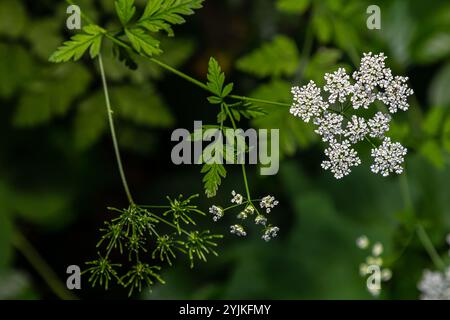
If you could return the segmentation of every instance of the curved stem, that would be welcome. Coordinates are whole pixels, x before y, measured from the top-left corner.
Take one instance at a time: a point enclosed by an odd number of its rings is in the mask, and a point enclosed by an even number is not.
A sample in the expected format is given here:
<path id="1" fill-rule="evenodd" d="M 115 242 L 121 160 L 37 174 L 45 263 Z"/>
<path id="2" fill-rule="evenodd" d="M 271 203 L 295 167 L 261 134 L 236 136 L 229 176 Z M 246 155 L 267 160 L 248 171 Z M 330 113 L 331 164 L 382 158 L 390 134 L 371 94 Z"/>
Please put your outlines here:
<path id="1" fill-rule="evenodd" d="M 46 283 L 56 296 L 63 300 L 76 300 L 78 299 L 75 295 L 68 291 L 58 278 L 56 274 L 27 239 L 20 233 L 16 232 L 13 237 L 13 244 L 22 254 Z"/>
<path id="2" fill-rule="evenodd" d="M 103 88 L 104 92 L 110 130 L 112 139 L 118 168 L 124 189 L 127 196 L 128 200 L 131 205 L 135 205 L 130 191 L 128 185 L 126 177 L 124 171 L 117 139 L 115 129 L 113 117 L 113 111 L 110 104 L 110 100 L 108 90 L 105 73 L 103 65 L 102 58 L 101 54 L 99 54 L 98 58 Z"/>
<path id="3" fill-rule="evenodd" d="M 436 268 L 440 270 L 445 270 L 445 264 L 439 255 L 434 246 L 428 235 L 422 225 L 418 221 L 415 228 L 417 235 L 423 246 L 427 252 Z M 410 193 L 409 186 L 406 174 L 406 168 L 405 171 L 401 176 L 400 179 L 403 196 L 405 204 L 408 210 L 410 210 L 417 219 L 417 213 L 415 212 L 413 204 Z"/>

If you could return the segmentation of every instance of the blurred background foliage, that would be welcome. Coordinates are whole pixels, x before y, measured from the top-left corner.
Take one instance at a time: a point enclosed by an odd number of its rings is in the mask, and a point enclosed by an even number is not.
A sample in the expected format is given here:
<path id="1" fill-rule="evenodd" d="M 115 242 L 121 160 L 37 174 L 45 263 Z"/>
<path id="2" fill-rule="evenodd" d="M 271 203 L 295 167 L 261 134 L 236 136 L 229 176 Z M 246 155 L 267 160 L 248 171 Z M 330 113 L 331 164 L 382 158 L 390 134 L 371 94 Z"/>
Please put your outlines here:
<path id="1" fill-rule="evenodd" d="M 441 0 L 416 1 L 396 0 L 376 1 L 381 8 L 382 30 L 368 30 L 366 8 L 374 1 L 348 0 L 206 0 L 204 8 L 188 19 L 188 23 L 176 29 L 176 38 L 162 39 L 162 60 L 200 79 L 205 79 L 208 57 L 215 56 L 240 94 L 285 102 L 291 102 L 290 87 L 312 79 L 320 83 L 324 73 L 342 66 L 352 70 L 364 51 L 385 52 L 388 64 L 396 74 L 408 75 L 415 94 L 408 112 L 397 115 L 388 135 L 408 146 L 407 177 L 417 217 L 405 209 L 405 194 L 398 177 L 383 178 L 369 173 L 369 150 L 365 151 L 363 164 L 340 182 L 320 169 L 321 147 L 310 128 L 281 108 L 270 108 L 270 114 L 247 124 L 254 127 L 280 128 L 282 160 L 278 176 L 258 177 L 256 168 L 251 168 L 250 182 L 257 194 L 273 194 L 282 202 L 272 214 L 272 219 L 281 229 L 280 237 L 266 245 L 255 233 L 244 240 L 226 236 L 219 251 L 221 255 L 191 271 L 186 263 L 168 269 L 163 275 L 167 283 L 139 296 L 148 299 L 180 298 L 187 299 L 232 298 L 341 299 L 370 298 L 357 268 L 366 256 L 355 247 L 355 239 L 362 233 L 385 244 L 387 260 L 393 271 L 393 279 L 383 286 L 382 299 L 418 298 L 416 285 L 424 268 L 434 268 L 430 259 L 414 234 L 414 224 L 420 219 L 442 257 L 448 255 L 444 236 L 450 232 L 449 168 L 450 148 L 450 2 Z M 0 246 L 0 298 L 56 298 L 28 261 L 17 251 L 16 234 L 24 234 L 65 283 L 67 265 L 76 264 L 81 266 L 95 255 L 98 229 L 107 217 L 106 205 L 120 207 L 126 205 L 113 156 L 97 65 L 86 58 L 83 62 L 54 65 L 47 62 L 48 57 L 70 33 L 65 29 L 66 5 L 64 1 L 0 0 Z M 105 62 L 125 165 L 133 191 L 141 203 L 162 203 L 165 195 L 203 192 L 198 166 L 174 166 L 170 160 L 170 133 L 176 127 L 192 129 L 194 119 L 213 122 L 215 113 L 210 111 L 203 92 L 140 58 L 137 71 L 131 71 L 113 59 L 110 46 L 103 46 Z M 76 3 L 100 24 L 112 28 L 117 24 L 112 0 L 80 0 Z M 232 168 L 217 197 L 211 200 L 202 197 L 200 205 L 205 209 L 213 203 L 227 203 L 231 190 L 243 191 L 239 169 Z M 119 288 L 92 289 L 83 277 L 83 290 L 75 292 L 81 298 L 126 297 L 127 292 Z M 215 226 L 206 217 L 202 222 L 217 232 L 228 233 L 226 221 Z"/>

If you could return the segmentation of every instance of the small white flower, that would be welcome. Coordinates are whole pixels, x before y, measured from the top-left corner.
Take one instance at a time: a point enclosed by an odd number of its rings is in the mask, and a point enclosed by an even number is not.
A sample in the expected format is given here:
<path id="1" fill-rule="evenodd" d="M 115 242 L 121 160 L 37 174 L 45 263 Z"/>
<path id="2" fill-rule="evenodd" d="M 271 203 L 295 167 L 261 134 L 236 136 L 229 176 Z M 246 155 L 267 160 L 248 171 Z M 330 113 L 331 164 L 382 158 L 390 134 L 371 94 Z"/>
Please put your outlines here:
<path id="1" fill-rule="evenodd" d="M 350 82 L 350 76 L 346 72 L 344 68 L 340 68 L 333 73 L 327 73 L 323 76 L 327 83 L 324 87 L 324 91 L 330 92 L 329 98 L 328 96 L 328 101 L 333 104 L 337 100 L 341 103 L 345 101 L 347 97 L 353 90 L 352 86 Z"/>
<path id="2" fill-rule="evenodd" d="M 385 66 L 385 62 L 384 61 L 387 57 L 382 53 L 373 56 L 372 51 L 368 53 L 364 53 L 360 63 L 360 68 L 353 73 L 353 78 L 359 83 L 372 87 L 378 86 L 383 87 L 386 85 L 386 80 L 390 80 L 390 73 Z"/>
<path id="3" fill-rule="evenodd" d="M 358 237 L 356 241 L 356 243 L 357 247 L 361 249 L 365 249 L 369 247 L 370 242 L 367 236 L 363 235 L 359 237 Z"/>
<path id="4" fill-rule="evenodd" d="M 262 239 L 266 241 L 267 242 L 271 240 L 272 238 L 276 237 L 279 230 L 279 228 L 275 226 L 270 226 L 266 228 L 263 235 L 262 234 Z"/>
<path id="5" fill-rule="evenodd" d="M 236 224 L 231 226 L 230 227 L 230 233 L 235 234 L 238 236 L 246 236 L 247 234 L 244 229 L 241 225 Z"/>
<path id="6" fill-rule="evenodd" d="M 361 84 L 357 83 L 353 86 L 353 94 L 351 98 L 352 105 L 354 109 L 358 109 L 362 106 L 365 110 L 366 109 L 376 100 L 377 96 L 377 94 L 373 92 L 373 88 L 365 84 Z"/>
<path id="7" fill-rule="evenodd" d="M 279 201 L 275 200 L 275 197 L 269 195 L 264 197 L 263 197 L 260 202 L 260 207 L 266 209 L 266 213 L 270 213 L 272 208 L 274 208 L 277 204 L 278 206 Z"/>
<path id="8" fill-rule="evenodd" d="M 391 120 L 391 116 L 382 112 L 377 112 L 373 118 L 368 120 L 368 124 L 370 129 L 369 136 L 375 138 L 383 138 L 385 133 L 389 130 L 389 124 Z"/>
<path id="9" fill-rule="evenodd" d="M 427 270 L 424 271 L 422 278 L 418 284 L 418 288 L 421 292 L 420 298 L 423 300 L 450 300 L 450 266 L 443 272 L 435 272 Z"/>
<path id="10" fill-rule="evenodd" d="M 319 127 L 314 131 L 318 134 L 322 136 L 322 140 L 325 142 L 329 141 L 333 139 L 335 135 L 339 135 L 343 133 L 342 124 L 343 119 L 344 119 L 342 115 L 334 113 L 324 111 L 323 117 L 315 118 L 313 123 Z"/>
<path id="11" fill-rule="evenodd" d="M 364 276 L 368 274 L 369 273 L 369 269 L 367 264 L 363 263 L 361 264 L 360 264 L 359 268 L 359 272 L 361 276 Z"/>
<path id="12" fill-rule="evenodd" d="M 254 211 L 254 210 L 253 206 L 249 205 L 244 209 L 246 210 L 241 211 L 237 216 L 238 219 L 246 219 L 249 215 L 253 215 Z"/>
<path id="13" fill-rule="evenodd" d="M 216 221 L 217 221 L 223 217 L 224 213 L 223 209 L 220 207 L 214 205 L 209 208 L 209 212 L 213 214 L 213 220 Z"/>
<path id="14" fill-rule="evenodd" d="M 363 140 L 366 134 L 368 134 L 369 130 L 364 118 L 353 115 L 351 119 L 347 124 L 346 130 L 345 131 L 343 136 L 348 137 L 349 141 L 353 144 Z"/>
<path id="15" fill-rule="evenodd" d="M 389 83 L 386 87 L 384 92 L 378 93 L 378 99 L 387 105 L 391 113 L 396 113 L 398 109 L 405 111 L 409 109 L 408 97 L 414 93 L 412 89 L 408 87 L 407 83 L 408 77 L 396 76 Z"/>
<path id="16" fill-rule="evenodd" d="M 267 218 L 265 216 L 261 215 L 257 215 L 255 219 L 255 224 L 260 224 L 265 226 L 267 222 Z"/>
<path id="17" fill-rule="evenodd" d="M 372 252 L 373 256 L 377 257 L 381 255 L 383 252 L 383 246 L 380 242 L 376 242 L 373 247 L 372 250 Z"/>
<path id="18" fill-rule="evenodd" d="M 392 272 L 389 268 L 385 268 L 381 270 L 381 279 L 384 281 L 389 281 L 392 277 Z"/>
<path id="19" fill-rule="evenodd" d="M 399 174 L 403 173 L 403 169 L 402 165 L 404 161 L 404 157 L 407 153 L 407 149 L 398 142 L 392 143 L 389 137 L 386 137 L 383 141 L 382 145 L 377 148 L 372 149 L 371 155 L 374 159 L 374 163 L 370 166 L 373 173 L 380 173 L 384 176 L 388 176 L 392 172 Z"/>
<path id="20" fill-rule="evenodd" d="M 241 204 L 242 204 L 243 200 L 243 196 L 242 195 L 237 193 L 233 190 L 231 194 L 232 194 L 233 197 L 231 201 L 232 203 Z"/>
<path id="21" fill-rule="evenodd" d="M 322 111 L 326 110 L 328 106 L 323 100 L 320 88 L 317 87 L 313 80 L 308 83 L 308 84 L 302 87 L 295 86 L 291 90 L 293 97 L 294 102 L 290 109 L 290 113 L 301 118 L 305 122 L 309 122 L 311 117 L 319 117 Z"/>
<path id="22" fill-rule="evenodd" d="M 350 148 L 350 143 L 345 140 L 340 143 L 333 141 L 327 149 L 325 149 L 325 154 L 330 160 L 323 161 L 321 165 L 323 169 L 331 171 L 334 175 L 337 180 L 347 175 L 351 172 L 351 167 L 361 165 L 361 161 L 354 149 Z"/>

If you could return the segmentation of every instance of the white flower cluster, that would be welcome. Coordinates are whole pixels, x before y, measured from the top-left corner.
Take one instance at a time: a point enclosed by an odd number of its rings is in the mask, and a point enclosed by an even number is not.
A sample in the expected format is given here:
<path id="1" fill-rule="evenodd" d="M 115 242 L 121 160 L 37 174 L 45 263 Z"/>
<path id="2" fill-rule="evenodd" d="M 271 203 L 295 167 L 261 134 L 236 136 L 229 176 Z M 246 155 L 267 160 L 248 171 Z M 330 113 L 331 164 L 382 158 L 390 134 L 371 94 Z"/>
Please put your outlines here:
<path id="1" fill-rule="evenodd" d="M 237 219 L 244 220 L 256 213 L 254 224 L 263 226 L 263 234 L 262 239 L 268 241 L 276 236 L 279 229 L 278 227 L 270 225 L 266 227 L 268 219 L 262 214 L 259 211 L 251 201 L 245 198 L 240 194 L 233 190 L 231 194 L 232 196 L 231 202 L 233 205 L 224 209 L 218 206 L 214 205 L 209 208 L 209 212 L 213 215 L 213 219 L 215 222 L 222 218 L 227 210 L 237 207 L 244 206 L 246 207 L 242 210 L 242 208 L 237 215 Z M 274 196 L 268 195 L 260 200 L 259 204 L 260 208 L 264 209 L 266 213 L 270 213 L 273 208 L 280 202 L 273 197 Z M 240 236 L 246 236 L 247 233 L 241 224 L 230 225 L 230 233 Z"/>
<path id="2" fill-rule="evenodd" d="M 220 207 L 213 205 L 213 206 L 209 208 L 209 212 L 213 215 L 213 221 L 217 221 L 223 217 L 224 213 L 223 209 Z"/>
<path id="3" fill-rule="evenodd" d="M 352 146 L 363 140 L 367 140 L 373 144 L 370 138 L 383 139 L 382 146 L 372 148 L 372 156 L 374 160 L 371 170 L 384 176 L 394 173 L 400 174 L 403 170 L 402 166 L 407 150 L 397 142 L 393 143 L 385 135 L 388 130 L 391 119 L 390 113 L 395 113 L 399 110 L 405 111 L 409 109 L 408 97 L 413 94 L 413 90 L 407 86 L 407 77 L 393 76 L 391 71 L 385 64 L 386 56 L 382 53 L 375 55 L 369 52 L 362 57 L 359 69 L 354 72 L 351 77 L 346 72 L 344 68 L 339 68 L 336 72 L 324 74 L 325 85 L 322 90 L 329 95 L 324 98 L 319 87 L 312 81 L 302 87 L 293 87 L 291 91 L 293 95 L 293 103 L 290 109 L 290 113 L 300 118 L 305 122 L 309 122 L 311 118 L 317 127 L 315 131 L 329 146 L 325 150 L 325 154 L 329 159 L 322 163 L 323 168 L 332 172 L 338 180 L 351 172 L 351 167 L 358 166 L 361 162 L 356 151 Z M 378 111 L 369 119 L 353 114 L 347 115 L 346 110 L 368 109 L 377 100 L 386 105 L 386 112 Z M 350 79 L 354 80 L 353 85 Z"/>
<path id="4" fill-rule="evenodd" d="M 277 204 L 278 206 L 279 201 L 277 200 L 272 196 L 268 195 L 268 196 L 263 197 L 260 202 L 260 207 L 266 210 L 266 213 L 270 213 L 272 208 L 274 208 Z"/>
<path id="5" fill-rule="evenodd" d="M 444 272 L 425 270 L 421 279 L 418 285 L 418 289 L 422 292 L 420 298 L 423 300 L 450 300 L 450 266 L 448 266 Z"/>
<path id="6" fill-rule="evenodd" d="M 421 292 L 420 298 L 423 300 L 450 300 L 450 264 L 443 272 L 426 270 L 424 271 L 421 279 L 418 284 L 418 288 Z M 446 242 L 450 247 L 450 234 L 448 234 L 446 238 Z M 450 249 L 448 253 L 450 257 Z"/>
<path id="7" fill-rule="evenodd" d="M 370 255 L 366 257 L 366 261 L 360 265 L 359 270 L 361 276 L 363 277 L 375 275 L 373 270 L 378 270 L 379 276 L 378 283 L 374 283 L 367 281 L 367 288 L 370 294 L 374 296 L 378 296 L 381 291 L 381 281 L 389 281 L 392 276 L 392 271 L 388 268 L 383 268 L 383 262 L 382 255 L 384 250 L 383 245 L 379 242 L 375 242 L 372 248 Z M 358 238 L 356 242 L 357 247 L 363 250 L 368 249 L 370 245 L 370 241 L 367 236 L 363 235 Z"/>
<path id="8" fill-rule="evenodd" d="M 241 225 L 236 224 L 231 226 L 230 227 L 230 231 L 232 234 L 236 234 L 238 236 L 246 236 L 247 233 Z"/>

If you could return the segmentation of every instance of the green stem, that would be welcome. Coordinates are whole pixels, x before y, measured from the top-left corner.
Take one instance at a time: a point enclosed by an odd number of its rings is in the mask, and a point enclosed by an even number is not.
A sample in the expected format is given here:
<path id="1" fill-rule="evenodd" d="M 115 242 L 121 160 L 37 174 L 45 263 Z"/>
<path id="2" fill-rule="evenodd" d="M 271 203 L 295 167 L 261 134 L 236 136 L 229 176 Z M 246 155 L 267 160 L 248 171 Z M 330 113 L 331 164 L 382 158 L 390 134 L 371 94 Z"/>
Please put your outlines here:
<path id="1" fill-rule="evenodd" d="M 243 101 L 254 102 L 258 103 L 269 104 L 278 106 L 289 107 L 291 106 L 291 104 L 279 102 L 272 101 L 268 100 L 253 98 L 244 96 L 234 95 L 229 95 L 230 98 L 239 100 Z"/>
<path id="2" fill-rule="evenodd" d="M 242 173 L 244 181 L 246 192 L 247 198 L 253 206 L 253 204 L 251 201 L 251 197 L 248 182 L 246 172 L 245 164 L 243 162 L 241 165 Z M 234 130 L 236 131 L 237 129 L 237 127 L 232 114 L 229 109 L 227 105 L 224 105 L 224 106 L 232 124 Z"/>
<path id="3" fill-rule="evenodd" d="M 439 255 L 428 235 L 422 225 L 418 222 L 416 222 L 415 229 L 419 239 L 427 252 L 436 268 L 440 270 L 445 270 L 445 264 Z M 413 204 L 410 193 L 408 179 L 407 181 L 406 168 L 405 171 L 400 178 L 402 192 L 406 208 L 416 217 L 418 221 L 417 213 L 415 212 Z"/>
<path id="4" fill-rule="evenodd" d="M 101 54 L 99 54 L 98 58 L 103 87 L 105 99 L 107 110 L 109 125 L 115 153 L 118 168 L 124 189 L 128 199 L 130 205 L 134 205 L 134 202 L 128 186 L 127 180 L 124 171 L 117 139 L 115 129 L 113 117 L 113 111 L 110 104 L 110 100 L 108 90 L 105 73 L 103 65 L 102 58 Z"/>
<path id="5" fill-rule="evenodd" d="M 20 233 L 16 232 L 13 237 L 13 244 L 22 254 L 33 267 L 46 283 L 56 296 L 63 300 L 77 300 L 78 298 L 66 289 L 66 288 L 61 282 L 58 277 L 55 273 L 28 240 Z"/>

